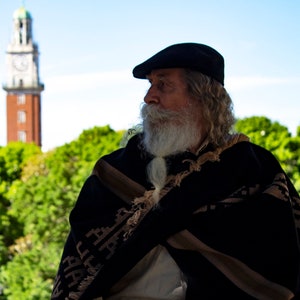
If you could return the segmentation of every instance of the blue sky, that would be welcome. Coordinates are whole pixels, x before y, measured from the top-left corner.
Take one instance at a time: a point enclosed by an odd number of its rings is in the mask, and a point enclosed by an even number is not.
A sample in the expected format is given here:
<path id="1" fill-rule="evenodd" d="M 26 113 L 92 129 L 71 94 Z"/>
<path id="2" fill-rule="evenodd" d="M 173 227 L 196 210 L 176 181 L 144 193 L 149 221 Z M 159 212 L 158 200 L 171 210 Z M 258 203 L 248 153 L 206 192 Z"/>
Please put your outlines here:
<path id="1" fill-rule="evenodd" d="M 84 129 L 109 124 L 115 129 L 125 129 L 139 122 L 139 109 L 148 86 L 148 82 L 132 78 L 132 68 L 163 48 L 171 44 L 183 42 L 196 42 L 208 44 L 218 50 L 225 57 L 225 86 L 234 101 L 234 109 L 237 117 L 259 116 L 263 115 L 288 127 L 293 135 L 300 123 L 300 0 L 212 0 L 208 1 L 196 0 L 154 0 L 150 1 L 136 0 L 88 0 L 84 1 L 74 0 L 25 0 L 25 7 L 32 14 L 34 40 L 38 43 L 40 54 L 40 79 L 46 85 L 42 97 L 42 141 L 44 150 L 59 146 L 76 138 Z M 12 16 L 14 11 L 22 5 L 22 1 L 12 0 L 8 1 L 0 0 L 0 80 L 4 82 L 5 52 L 12 35 Z M 5 92 L 0 90 L 0 145 L 6 145 L 6 121 Z"/>

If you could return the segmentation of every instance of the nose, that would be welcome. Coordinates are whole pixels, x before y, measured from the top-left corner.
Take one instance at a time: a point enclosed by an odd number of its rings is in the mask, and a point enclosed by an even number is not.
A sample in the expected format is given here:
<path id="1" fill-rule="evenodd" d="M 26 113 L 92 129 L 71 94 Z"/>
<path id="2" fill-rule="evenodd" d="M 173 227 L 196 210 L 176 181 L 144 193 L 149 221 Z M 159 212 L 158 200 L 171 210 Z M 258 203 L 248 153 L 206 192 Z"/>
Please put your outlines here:
<path id="1" fill-rule="evenodd" d="M 144 98 L 144 102 L 147 104 L 155 104 L 159 103 L 159 97 L 157 91 L 156 92 L 154 86 L 151 86 L 148 90 Z"/>

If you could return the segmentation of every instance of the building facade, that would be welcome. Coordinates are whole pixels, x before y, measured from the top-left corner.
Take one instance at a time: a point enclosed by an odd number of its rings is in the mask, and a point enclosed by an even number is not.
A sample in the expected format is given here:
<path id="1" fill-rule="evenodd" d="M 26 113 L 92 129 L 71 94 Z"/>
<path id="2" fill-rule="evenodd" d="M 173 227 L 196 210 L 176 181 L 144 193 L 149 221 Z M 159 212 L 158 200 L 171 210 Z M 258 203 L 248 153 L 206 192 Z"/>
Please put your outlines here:
<path id="1" fill-rule="evenodd" d="M 7 92 L 6 99 L 7 123 L 7 143 L 14 141 L 20 141 L 28 143 L 34 143 L 39 146 L 42 146 L 41 118 L 41 93 L 44 89 L 44 85 L 40 82 L 39 75 L 39 54 L 37 44 L 33 42 L 32 27 L 32 16 L 23 6 L 14 12 L 13 17 L 13 27 L 12 38 L 7 48 L 6 57 L 6 77 L 2 88 Z"/>

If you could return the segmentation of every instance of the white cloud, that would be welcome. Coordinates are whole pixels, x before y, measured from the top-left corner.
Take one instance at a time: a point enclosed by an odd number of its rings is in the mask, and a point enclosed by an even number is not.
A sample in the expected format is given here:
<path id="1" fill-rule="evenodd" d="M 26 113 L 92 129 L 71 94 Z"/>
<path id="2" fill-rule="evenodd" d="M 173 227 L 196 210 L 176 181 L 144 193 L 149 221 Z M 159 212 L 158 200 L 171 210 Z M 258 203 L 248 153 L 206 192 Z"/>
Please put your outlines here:
<path id="1" fill-rule="evenodd" d="M 121 70 L 117 71 L 99 72 L 76 74 L 69 74 L 50 77 L 45 79 L 47 91 L 50 94 L 60 92 L 68 92 L 81 91 L 93 89 L 94 90 L 101 89 L 101 87 L 106 86 L 110 88 L 113 86 L 117 87 L 125 84 L 130 85 L 140 84 L 140 80 L 134 79 L 131 74 L 131 70 Z M 300 77 L 276 77 L 254 76 L 232 76 L 225 79 L 225 86 L 233 90 L 238 90 L 274 85 L 289 85 L 300 84 Z"/>
<path id="2" fill-rule="evenodd" d="M 60 92 L 67 92 L 77 90 L 97 89 L 105 85 L 113 85 L 117 86 L 121 84 L 131 83 L 129 82 L 133 79 L 129 70 L 122 70 L 120 71 L 100 72 L 77 74 L 63 75 L 52 77 L 46 78 L 45 81 L 46 81 L 47 93 Z"/>
<path id="3" fill-rule="evenodd" d="M 246 77 L 229 77 L 226 81 L 226 86 L 230 87 L 230 89 L 238 90 L 265 86 L 276 85 L 283 85 L 296 84 L 300 84 L 300 77 L 275 77 L 253 76 L 248 76 Z"/>

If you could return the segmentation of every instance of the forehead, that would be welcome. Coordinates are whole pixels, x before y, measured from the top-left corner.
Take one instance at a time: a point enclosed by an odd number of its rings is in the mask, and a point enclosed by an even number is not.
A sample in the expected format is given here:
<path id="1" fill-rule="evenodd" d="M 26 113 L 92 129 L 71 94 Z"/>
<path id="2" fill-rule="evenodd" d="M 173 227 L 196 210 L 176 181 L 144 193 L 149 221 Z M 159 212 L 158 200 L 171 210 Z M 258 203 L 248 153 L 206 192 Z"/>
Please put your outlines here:
<path id="1" fill-rule="evenodd" d="M 183 78 L 184 69 L 180 68 L 169 68 L 167 69 L 160 69 L 152 70 L 151 73 L 146 76 L 148 79 L 161 78 L 165 78 L 175 80 L 182 80 Z"/>

